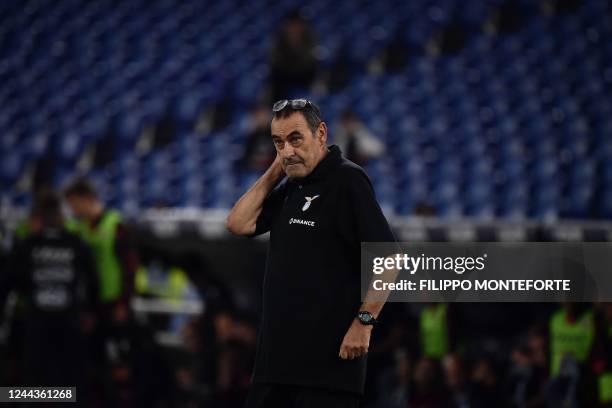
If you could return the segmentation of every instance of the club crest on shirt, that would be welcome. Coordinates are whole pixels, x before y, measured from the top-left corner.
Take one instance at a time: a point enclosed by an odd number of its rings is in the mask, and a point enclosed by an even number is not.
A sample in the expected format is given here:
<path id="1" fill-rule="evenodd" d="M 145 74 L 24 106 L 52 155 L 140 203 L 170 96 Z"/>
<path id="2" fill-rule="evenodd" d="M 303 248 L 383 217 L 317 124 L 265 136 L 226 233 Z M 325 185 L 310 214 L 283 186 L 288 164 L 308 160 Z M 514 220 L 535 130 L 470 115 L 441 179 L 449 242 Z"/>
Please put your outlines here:
<path id="1" fill-rule="evenodd" d="M 307 196 L 305 197 L 306 201 L 302 208 L 302 211 L 304 211 L 308 210 L 313 200 L 314 200 L 320 196 L 318 195 L 314 195 L 316 196 L 309 197 Z"/>

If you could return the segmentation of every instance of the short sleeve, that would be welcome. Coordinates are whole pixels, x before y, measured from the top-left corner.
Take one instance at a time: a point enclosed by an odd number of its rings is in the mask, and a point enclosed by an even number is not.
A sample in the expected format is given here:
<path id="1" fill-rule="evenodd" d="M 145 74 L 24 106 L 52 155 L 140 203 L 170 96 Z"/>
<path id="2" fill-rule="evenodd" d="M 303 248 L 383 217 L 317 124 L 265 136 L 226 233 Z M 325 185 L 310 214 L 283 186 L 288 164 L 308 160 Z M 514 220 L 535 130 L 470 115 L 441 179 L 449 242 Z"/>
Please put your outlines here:
<path id="1" fill-rule="evenodd" d="M 283 205 L 286 194 L 287 184 L 286 180 L 284 180 L 272 190 L 264 202 L 262 210 L 256 222 L 256 231 L 249 237 L 253 237 L 269 232 L 275 219 L 279 215 Z"/>
<path id="2" fill-rule="evenodd" d="M 355 225 L 355 230 L 359 242 L 396 242 L 395 237 L 376 199 L 373 187 L 367 175 L 361 170 L 351 169 L 347 182 L 349 200 Z"/>

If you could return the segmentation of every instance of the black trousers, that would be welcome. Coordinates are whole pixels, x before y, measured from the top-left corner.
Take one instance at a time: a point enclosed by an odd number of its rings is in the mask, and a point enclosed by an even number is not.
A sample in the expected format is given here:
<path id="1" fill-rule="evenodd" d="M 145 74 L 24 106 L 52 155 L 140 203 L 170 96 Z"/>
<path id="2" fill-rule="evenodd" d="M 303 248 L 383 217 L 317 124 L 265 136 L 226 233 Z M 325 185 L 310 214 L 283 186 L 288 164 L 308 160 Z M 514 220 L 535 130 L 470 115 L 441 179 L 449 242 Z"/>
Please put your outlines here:
<path id="1" fill-rule="evenodd" d="M 361 396 L 355 393 L 337 390 L 332 390 L 288 385 L 272 384 L 254 384 L 251 389 L 247 397 L 245 408 L 360 408 Z"/>

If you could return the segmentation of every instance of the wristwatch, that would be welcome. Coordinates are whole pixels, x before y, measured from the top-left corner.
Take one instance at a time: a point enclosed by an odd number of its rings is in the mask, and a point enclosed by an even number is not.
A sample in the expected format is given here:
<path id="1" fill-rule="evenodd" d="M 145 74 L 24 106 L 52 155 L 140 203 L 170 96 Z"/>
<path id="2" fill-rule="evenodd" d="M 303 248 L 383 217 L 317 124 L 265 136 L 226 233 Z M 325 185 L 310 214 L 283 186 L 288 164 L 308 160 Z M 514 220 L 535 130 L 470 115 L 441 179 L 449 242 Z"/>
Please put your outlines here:
<path id="1" fill-rule="evenodd" d="M 359 311 L 358 314 L 358 319 L 362 325 L 373 325 L 377 323 L 379 323 L 378 322 L 370 312 L 366 311 Z"/>

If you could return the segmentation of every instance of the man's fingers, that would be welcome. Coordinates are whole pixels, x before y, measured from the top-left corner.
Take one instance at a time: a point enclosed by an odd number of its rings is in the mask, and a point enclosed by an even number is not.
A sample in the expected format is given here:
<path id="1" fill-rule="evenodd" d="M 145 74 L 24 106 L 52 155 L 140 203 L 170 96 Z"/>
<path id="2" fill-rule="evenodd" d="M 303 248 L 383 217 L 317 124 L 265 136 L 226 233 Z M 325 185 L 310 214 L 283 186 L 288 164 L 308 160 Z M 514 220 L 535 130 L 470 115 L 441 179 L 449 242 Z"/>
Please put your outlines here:
<path id="1" fill-rule="evenodd" d="M 364 356 L 368 351 L 368 346 L 347 345 L 343 343 L 341 346 L 339 353 L 339 357 L 342 359 L 347 359 L 352 360 Z"/>
<path id="2" fill-rule="evenodd" d="M 352 360 L 354 357 L 354 353 L 353 348 L 344 344 L 342 344 L 339 355 L 342 359 L 346 360 L 347 359 Z"/>
<path id="3" fill-rule="evenodd" d="M 364 355 L 365 354 L 361 347 L 349 347 L 347 350 L 347 358 L 351 360 L 358 358 Z"/>

